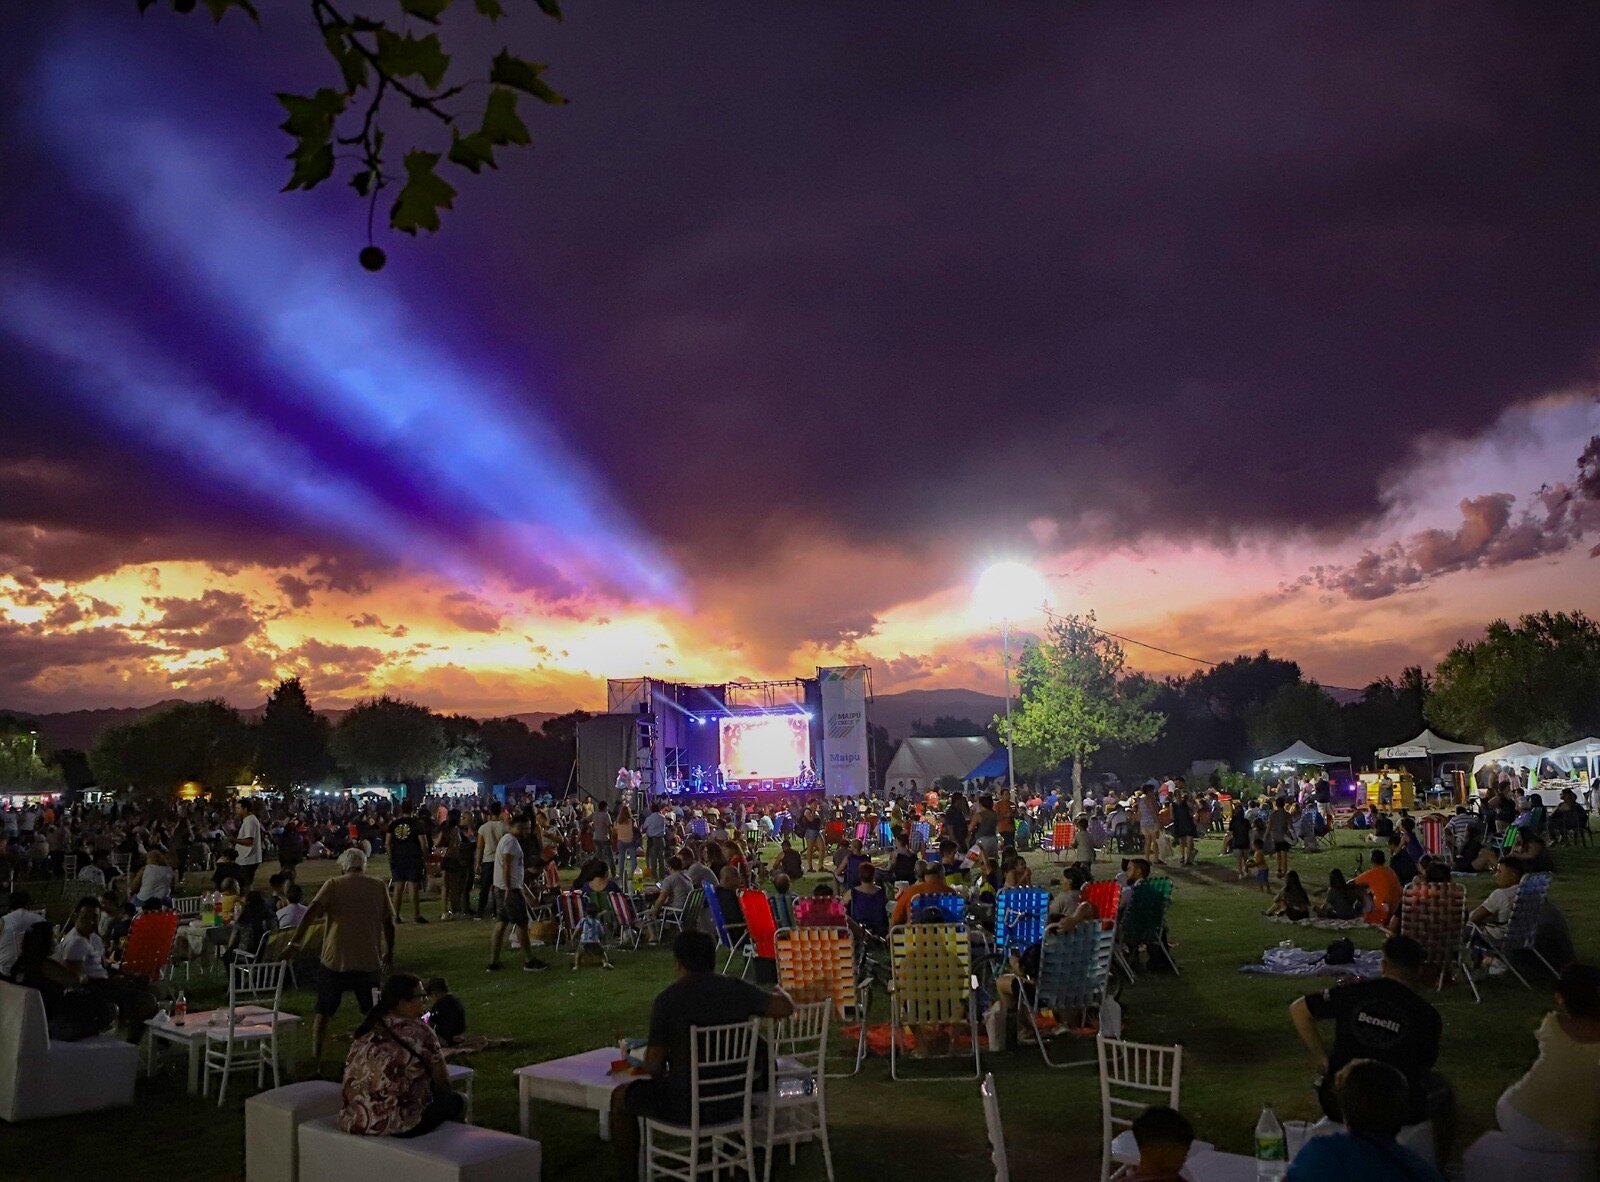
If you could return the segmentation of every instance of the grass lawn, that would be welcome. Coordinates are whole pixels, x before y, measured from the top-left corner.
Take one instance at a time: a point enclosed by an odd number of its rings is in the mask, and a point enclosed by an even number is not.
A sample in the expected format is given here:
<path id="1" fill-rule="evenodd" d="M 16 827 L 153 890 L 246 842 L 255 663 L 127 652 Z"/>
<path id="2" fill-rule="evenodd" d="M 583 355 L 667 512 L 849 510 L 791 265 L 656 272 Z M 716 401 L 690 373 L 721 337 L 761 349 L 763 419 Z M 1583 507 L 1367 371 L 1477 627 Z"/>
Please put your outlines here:
<path id="1" fill-rule="evenodd" d="M 1122 994 L 1128 1038 L 1185 1045 L 1183 1107 L 1202 1137 L 1225 1149 L 1246 1152 L 1260 1106 L 1270 1099 L 1284 1118 L 1314 1118 L 1310 1066 L 1287 1020 L 1288 1002 L 1311 986 L 1300 980 L 1242 975 L 1237 969 L 1286 937 L 1316 948 L 1339 934 L 1273 923 L 1260 916 L 1266 898 L 1255 888 L 1237 885 L 1215 837 L 1202 843 L 1202 866 L 1168 871 L 1178 881 L 1171 921 L 1182 976 L 1143 975 Z M 617 1027 L 642 1034 L 652 997 L 672 976 L 671 956 L 661 949 L 614 953 L 615 971 L 520 973 L 512 952 L 505 973 L 485 974 L 489 923 L 436 923 L 401 927 L 396 966 L 422 976 L 445 975 L 467 1006 L 471 1032 L 513 1038 L 511 1047 L 466 1058 L 476 1070 L 476 1117 L 484 1126 L 516 1130 L 515 1067 L 609 1044 Z M 120 1182 L 232 1179 L 242 1177 L 243 1095 L 238 1079 L 225 1108 L 185 1095 L 181 1062 L 172 1057 L 154 1080 L 140 1080 L 137 1108 L 10 1128 L 0 1174 L 9 1178 L 115 1177 Z M 870 1059 L 856 1078 L 828 1082 L 832 1141 L 838 1179 L 901 1180 L 990 1176 L 977 1083 L 890 1083 L 886 1060 Z M 1018 1181 L 1097 1178 L 1099 1163 L 1098 1086 L 1094 1067 L 1048 1070 L 1032 1046 L 984 1058 L 996 1076 L 1013 1175 Z M 1546 981 L 1529 993 L 1510 979 L 1486 982 L 1481 1006 L 1463 986 L 1430 995 L 1444 1014 L 1445 1038 L 1441 1065 L 1460 1095 L 1463 1144 L 1492 1122 L 1493 1098 L 1532 1061 L 1537 1020 L 1552 1005 Z M 594 1114 L 535 1105 L 535 1134 L 543 1143 L 546 1178 L 582 1182 L 614 1178 L 610 1147 L 598 1142 Z M 1595 920 L 1600 911 L 1600 848 L 1559 848 L 1552 898 L 1564 910 L 1582 958 L 1600 956 Z M 1293 860 L 1308 885 L 1325 882 L 1328 868 L 1356 865 L 1356 838 L 1343 833 L 1338 849 Z M 820 1155 L 813 1148 L 791 1169 L 780 1161 L 778 1177 L 823 1178 Z M 221 999 L 219 976 L 188 989 L 192 1008 L 209 1008 Z M 309 1015 L 312 997 L 304 990 L 286 996 L 287 1007 Z M 1468 878 L 1469 904 L 1480 900 L 1493 885 L 1485 878 Z M 334 1029 L 348 1032 L 358 1018 L 347 1001 Z M 329 867 L 315 866 L 302 876 L 308 886 L 326 876 Z M 1358 946 L 1377 946 L 1373 933 L 1356 932 Z M 1103 878 L 1113 872 L 1114 861 L 1096 867 Z"/>

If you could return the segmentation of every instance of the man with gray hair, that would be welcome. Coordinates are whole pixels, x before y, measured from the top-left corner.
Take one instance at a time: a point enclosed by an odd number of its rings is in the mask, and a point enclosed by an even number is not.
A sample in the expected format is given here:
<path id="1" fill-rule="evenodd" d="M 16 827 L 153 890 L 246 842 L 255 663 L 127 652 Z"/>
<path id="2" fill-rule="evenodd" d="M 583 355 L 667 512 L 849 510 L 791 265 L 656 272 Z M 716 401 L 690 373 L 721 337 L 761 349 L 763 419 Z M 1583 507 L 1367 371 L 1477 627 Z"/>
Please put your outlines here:
<path id="1" fill-rule="evenodd" d="M 395 913 L 385 884 L 365 873 L 366 856 L 358 847 L 347 848 L 337 859 L 341 874 L 326 881 L 302 917 L 284 953 L 286 960 L 302 942 L 312 925 L 325 919 L 313 1030 L 314 1072 L 320 1072 L 328 1021 L 337 1011 L 345 992 L 353 992 L 363 1013 L 376 1001 L 382 974 L 391 968 L 396 938 Z"/>

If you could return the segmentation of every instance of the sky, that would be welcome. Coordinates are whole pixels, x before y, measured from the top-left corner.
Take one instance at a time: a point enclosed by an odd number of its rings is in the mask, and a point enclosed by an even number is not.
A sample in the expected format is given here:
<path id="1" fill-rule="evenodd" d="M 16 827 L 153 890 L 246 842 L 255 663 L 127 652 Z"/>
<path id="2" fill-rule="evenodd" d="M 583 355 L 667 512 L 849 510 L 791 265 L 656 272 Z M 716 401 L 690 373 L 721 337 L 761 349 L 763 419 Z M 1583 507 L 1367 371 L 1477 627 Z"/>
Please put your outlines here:
<path id="1" fill-rule="evenodd" d="M 1600 425 L 1600 12 L 1592 4 L 1090 4 L 578 2 L 558 26 L 523 4 L 492 30 L 458 2 L 442 33 L 468 66 L 506 45 L 541 62 L 569 105 L 523 110 L 535 143 L 479 177 L 446 169 L 459 194 L 436 235 L 377 234 L 391 261 L 378 275 L 359 269 L 366 210 L 340 179 L 291 194 L 275 91 L 307 92 L 333 79 L 302 5 L 264 0 L 262 26 L 97 1 L 28 7 L 2 49 L 6 185 L 0 187 L 0 708 L 42 711 L 214 696 L 253 706 L 285 675 L 331 706 L 383 691 L 478 714 L 601 706 L 605 677 L 779 678 L 835 663 L 870 663 L 875 691 L 1001 686 L 1000 629 L 972 593 L 990 563 L 1021 560 L 1043 574 L 1050 605 L 1152 645 L 1215 661 L 1268 648 L 1326 684 L 1351 687 L 1439 657 L 1492 619 L 1545 609 L 1599 611 L 1600 512 L 1578 464 Z M 1160 675 L 1197 667 L 1149 648 L 1129 647 L 1131 665 Z M 438 150 L 441 131 L 397 114 L 391 138 Z"/>

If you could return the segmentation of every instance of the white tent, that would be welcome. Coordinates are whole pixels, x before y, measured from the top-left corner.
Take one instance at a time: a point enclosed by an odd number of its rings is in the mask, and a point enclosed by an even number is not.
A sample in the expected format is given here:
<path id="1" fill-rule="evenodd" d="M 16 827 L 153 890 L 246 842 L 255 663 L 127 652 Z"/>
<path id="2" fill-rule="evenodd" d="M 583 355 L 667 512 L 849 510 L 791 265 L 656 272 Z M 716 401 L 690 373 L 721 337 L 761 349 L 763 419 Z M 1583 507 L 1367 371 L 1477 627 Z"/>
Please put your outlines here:
<path id="1" fill-rule="evenodd" d="M 908 789 L 914 785 L 919 792 L 928 790 L 939 777 L 948 775 L 963 779 L 987 759 L 995 748 L 987 739 L 980 737 L 914 737 L 903 740 L 884 773 L 884 783 L 891 792 L 903 783 Z"/>
<path id="2" fill-rule="evenodd" d="M 1539 745 L 1525 742 L 1518 742 L 1487 751 L 1475 756 L 1472 767 L 1474 774 L 1483 767 L 1491 763 L 1519 768 L 1537 767 L 1540 761 L 1550 753 L 1550 749 Z"/>
<path id="3" fill-rule="evenodd" d="M 1463 744 L 1442 738 L 1426 728 L 1410 742 L 1376 750 L 1377 759 L 1431 759 L 1435 756 L 1449 754 L 1475 754 L 1484 751 L 1481 745 Z"/>
<path id="4" fill-rule="evenodd" d="M 1316 750 L 1303 741 L 1298 741 L 1281 751 L 1254 761 L 1257 768 L 1287 764 L 1303 764 L 1326 765 L 1351 762 L 1347 756 L 1330 755 Z"/>
<path id="5" fill-rule="evenodd" d="M 1578 758 L 1586 758 L 1592 761 L 1600 756 L 1600 738 L 1587 737 L 1550 750 L 1544 757 L 1553 761 L 1564 767 L 1570 767 L 1572 761 Z"/>

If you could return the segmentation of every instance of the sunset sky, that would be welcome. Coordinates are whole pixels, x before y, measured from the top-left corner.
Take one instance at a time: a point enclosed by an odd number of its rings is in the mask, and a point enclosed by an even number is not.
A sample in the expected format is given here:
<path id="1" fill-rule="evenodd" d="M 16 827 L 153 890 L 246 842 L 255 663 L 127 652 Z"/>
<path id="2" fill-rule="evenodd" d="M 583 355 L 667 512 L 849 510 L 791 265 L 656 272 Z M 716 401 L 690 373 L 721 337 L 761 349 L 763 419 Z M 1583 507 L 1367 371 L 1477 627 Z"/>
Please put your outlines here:
<path id="1" fill-rule="evenodd" d="M 973 608 L 973 582 L 992 561 L 1020 558 L 1046 575 L 1052 606 L 1157 645 L 1216 660 L 1265 648 L 1346 687 L 1437 657 L 1492 618 L 1546 608 L 1600 612 L 1600 506 L 1575 486 L 1580 454 L 1600 428 L 1600 10 L 1591 4 L 1354 6 L 1333 4 L 571 3 L 560 26 L 525 12 L 490 31 L 466 11 L 445 38 L 471 58 L 510 44 L 543 62 L 571 105 L 525 111 L 535 143 L 460 189 L 438 235 L 379 235 L 391 262 L 376 276 L 356 266 L 366 211 L 343 182 L 290 194 L 275 90 L 314 90 L 332 70 L 300 5 L 263 0 L 263 27 L 98 1 L 29 7 L 7 19 L 0 236 L 0 707 L 39 711 L 218 695 L 248 706 L 290 674 L 329 706 L 384 690 L 476 714 L 602 706 L 605 677 L 777 678 L 844 661 L 872 664 L 875 690 L 1000 686 L 999 631 Z M 1185 661 L 1131 648 L 1138 668 L 1187 673 Z"/>

